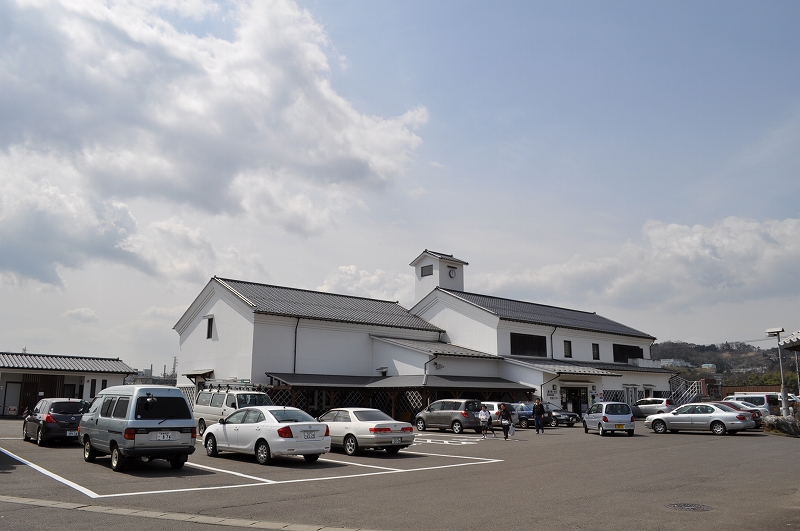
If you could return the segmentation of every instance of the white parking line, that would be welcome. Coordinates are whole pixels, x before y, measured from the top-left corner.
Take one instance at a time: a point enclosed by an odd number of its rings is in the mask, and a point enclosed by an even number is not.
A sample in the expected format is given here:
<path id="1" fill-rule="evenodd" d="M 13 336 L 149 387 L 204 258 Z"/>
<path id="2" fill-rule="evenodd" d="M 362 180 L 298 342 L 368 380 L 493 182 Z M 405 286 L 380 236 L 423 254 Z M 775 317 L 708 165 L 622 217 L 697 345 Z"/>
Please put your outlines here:
<path id="1" fill-rule="evenodd" d="M 357 463 L 348 462 L 329 459 L 325 458 L 321 458 L 320 461 L 322 461 L 340 464 L 351 465 L 372 468 L 380 469 L 390 471 L 400 471 L 401 469 L 372 465 Z"/>
<path id="2" fill-rule="evenodd" d="M 98 498 L 98 494 L 84 487 L 64 478 L 41 467 L 14 454 L 0 447 L 0 452 L 1 452 L 51 478 L 64 484 L 92 498 Z"/>
<path id="3" fill-rule="evenodd" d="M 206 466 L 195 463 L 188 462 L 184 464 L 191 467 L 213 471 L 223 473 L 229 474 L 249 479 L 260 481 L 266 483 L 275 483 L 275 481 L 267 479 L 249 475 L 244 474 L 237 472 Z"/>

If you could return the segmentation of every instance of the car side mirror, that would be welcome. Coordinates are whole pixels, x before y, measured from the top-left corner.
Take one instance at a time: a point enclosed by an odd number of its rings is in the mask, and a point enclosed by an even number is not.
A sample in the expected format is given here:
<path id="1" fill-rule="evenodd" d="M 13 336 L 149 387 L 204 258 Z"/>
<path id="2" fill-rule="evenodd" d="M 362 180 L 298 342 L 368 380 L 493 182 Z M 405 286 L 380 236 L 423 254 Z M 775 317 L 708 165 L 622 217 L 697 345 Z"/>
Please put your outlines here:
<path id="1" fill-rule="evenodd" d="M 678 413 L 679 412 L 675 411 L 670 412 L 674 415 L 678 415 Z"/>
<path id="2" fill-rule="evenodd" d="M 219 424 L 225 424 L 226 422 L 227 421 L 223 418 L 220 418 L 219 420 Z"/>

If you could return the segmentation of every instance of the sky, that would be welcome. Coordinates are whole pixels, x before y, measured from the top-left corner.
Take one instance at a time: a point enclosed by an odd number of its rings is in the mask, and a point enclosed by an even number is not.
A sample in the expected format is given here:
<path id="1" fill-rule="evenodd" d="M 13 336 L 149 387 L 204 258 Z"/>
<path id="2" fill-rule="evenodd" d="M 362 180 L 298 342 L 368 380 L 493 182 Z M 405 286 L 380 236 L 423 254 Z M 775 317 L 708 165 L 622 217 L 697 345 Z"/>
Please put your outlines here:
<path id="1" fill-rule="evenodd" d="M 800 329 L 800 25 L 798 2 L 614 2 L 336 1 L 69 1 L 6 0 L 0 12 L 0 351 L 117 357 L 138 368 L 170 369 L 181 348 L 173 326 L 212 276 L 414 303 L 412 260 L 427 248 L 468 261 L 465 290 L 594 312 L 659 338 L 703 344 L 761 339 L 766 328 Z"/>

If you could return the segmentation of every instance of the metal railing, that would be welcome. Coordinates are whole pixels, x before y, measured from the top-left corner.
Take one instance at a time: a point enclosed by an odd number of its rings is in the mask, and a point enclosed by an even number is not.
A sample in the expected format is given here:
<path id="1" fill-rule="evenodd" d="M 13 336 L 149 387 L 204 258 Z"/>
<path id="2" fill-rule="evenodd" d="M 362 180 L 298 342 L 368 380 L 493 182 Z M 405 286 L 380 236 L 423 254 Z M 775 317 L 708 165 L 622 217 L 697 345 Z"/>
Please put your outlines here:
<path id="1" fill-rule="evenodd" d="M 690 381 L 675 375 L 669 379 L 671 391 L 671 396 L 676 406 L 695 401 L 700 398 L 702 391 L 702 386 L 700 381 Z"/>

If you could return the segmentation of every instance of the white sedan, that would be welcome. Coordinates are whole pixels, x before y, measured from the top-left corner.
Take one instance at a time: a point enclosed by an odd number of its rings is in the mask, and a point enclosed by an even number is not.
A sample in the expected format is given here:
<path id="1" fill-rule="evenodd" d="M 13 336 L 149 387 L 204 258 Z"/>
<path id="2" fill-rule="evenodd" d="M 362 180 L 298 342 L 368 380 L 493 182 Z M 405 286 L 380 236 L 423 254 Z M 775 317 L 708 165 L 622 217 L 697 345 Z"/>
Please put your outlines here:
<path id="1" fill-rule="evenodd" d="M 413 426 L 409 423 L 395 420 L 380 410 L 368 408 L 339 408 L 328 411 L 318 419 L 327 424 L 331 435 L 331 443 L 336 446 L 341 446 L 347 455 L 353 455 L 365 448 L 384 449 L 390 454 L 395 454 L 401 449 L 410 446 L 415 440 Z"/>
<path id="2" fill-rule="evenodd" d="M 294 407 L 272 406 L 262 406 L 241 409 L 207 428 L 203 439 L 207 454 L 213 458 L 221 451 L 229 451 L 248 454 L 255 454 L 258 463 L 265 465 L 270 463 L 272 457 L 301 455 L 309 462 L 314 462 L 323 454 L 330 451 L 331 440 L 327 425 L 317 421 L 307 413 Z"/>

